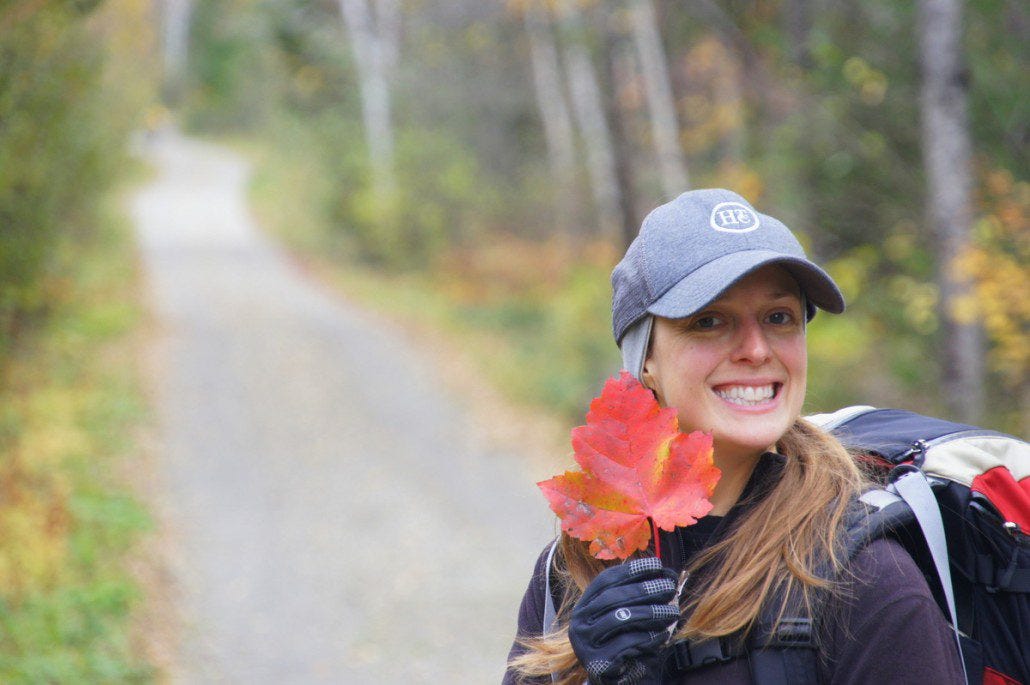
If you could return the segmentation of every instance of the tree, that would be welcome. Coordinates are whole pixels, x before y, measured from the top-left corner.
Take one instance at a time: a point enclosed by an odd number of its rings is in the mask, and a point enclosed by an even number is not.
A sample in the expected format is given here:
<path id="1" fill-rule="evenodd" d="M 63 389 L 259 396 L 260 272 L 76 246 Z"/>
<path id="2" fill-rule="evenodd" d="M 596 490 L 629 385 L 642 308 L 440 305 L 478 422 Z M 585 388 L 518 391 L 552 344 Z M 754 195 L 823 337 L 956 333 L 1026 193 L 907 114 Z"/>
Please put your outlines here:
<path id="1" fill-rule="evenodd" d="M 181 95 L 188 53 L 189 29 L 192 11 L 192 0 L 163 0 L 161 7 L 162 56 L 164 72 L 164 97 L 170 104 L 176 104 Z"/>
<path id="2" fill-rule="evenodd" d="M 922 72 L 922 137 L 927 186 L 927 217 L 937 234 L 939 298 L 941 319 L 943 388 L 946 403 L 958 419 L 971 423 L 980 421 L 984 400 L 984 345 L 981 327 L 974 320 L 965 320 L 958 315 L 956 302 L 968 296 L 972 288 L 971 278 L 955 267 L 959 257 L 969 249 L 972 218 L 972 191 L 971 146 L 967 109 L 968 79 L 962 57 L 962 0 L 919 0 L 919 32 Z"/>
<path id="3" fill-rule="evenodd" d="M 615 170 L 615 159 L 611 133 L 606 119 L 603 98 L 595 70 L 585 43 L 585 29 L 579 9 L 572 0 L 559 0 L 559 12 L 564 35 L 564 61 L 574 113 L 586 150 L 587 168 L 602 235 L 613 237 L 618 235 L 620 196 L 620 191 Z"/>
<path id="4" fill-rule="evenodd" d="M 556 185 L 556 198 L 560 222 L 568 220 L 570 213 L 570 202 L 574 197 L 576 162 L 574 130 L 562 80 L 562 74 L 554 35 L 546 8 L 535 0 L 530 0 L 523 8 L 523 19 L 529 44 L 535 97 L 542 124 L 551 175 Z"/>
<path id="5" fill-rule="evenodd" d="M 396 182 L 393 168 L 394 146 L 390 85 L 397 63 L 400 23 L 398 0 L 338 0 L 351 45 L 358 73 L 364 130 L 372 176 L 372 190 L 380 201 L 385 202 L 396 194 Z"/>
<path id="6" fill-rule="evenodd" d="M 631 7 L 632 33 L 640 64 L 650 116 L 652 141 L 657 157 L 661 183 L 667 201 L 688 189 L 687 169 L 679 139 L 679 130 L 665 55 L 654 9 L 651 0 L 634 0 Z"/>
<path id="7" fill-rule="evenodd" d="M 606 80 L 605 108 L 612 134 L 614 171 L 620 189 L 619 204 L 621 235 L 621 247 L 626 248 L 636 238 L 643 217 L 638 215 L 636 198 L 637 194 L 633 161 L 632 128 L 632 113 L 627 110 L 624 101 L 634 90 L 639 71 L 636 59 L 622 27 L 622 12 L 616 11 L 607 16 L 605 22 L 603 50 Z"/>

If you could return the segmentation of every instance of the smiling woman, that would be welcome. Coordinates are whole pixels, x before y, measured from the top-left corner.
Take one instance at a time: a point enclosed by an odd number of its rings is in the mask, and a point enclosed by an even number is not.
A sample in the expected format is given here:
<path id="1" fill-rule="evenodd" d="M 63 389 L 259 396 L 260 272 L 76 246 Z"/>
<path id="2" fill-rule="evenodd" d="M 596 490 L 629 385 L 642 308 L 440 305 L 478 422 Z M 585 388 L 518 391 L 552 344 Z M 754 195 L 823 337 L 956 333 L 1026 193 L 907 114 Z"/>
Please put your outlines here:
<path id="1" fill-rule="evenodd" d="M 712 433 L 715 465 L 723 472 L 711 498 L 712 512 L 694 524 L 662 535 L 660 548 L 669 552 L 607 567 L 587 553 L 587 544 L 563 534 L 559 545 L 541 555 L 520 609 L 518 633 L 504 681 L 612 684 L 695 683 L 794 683 L 804 673 L 821 682 L 961 682 L 963 678 L 955 646 L 924 579 L 902 546 L 883 538 L 867 545 L 851 559 L 841 553 L 841 541 L 857 498 L 868 485 L 852 458 L 837 440 L 801 418 L 807 378 L 806 323 L 819 308 L 835 314 L 844 310 L 843 298 L 830 276 L 809 260 L 790 230 L 775 218 L 756 212 L 743 198 L 727 190 L 691 191 L 654 210 L 612 274 L 614 335 L 622 351 L 624 367 L 650 389 L 661 406 L 676 408 L 681 430 Z M 896 635 L 906 635 L 909 659 L 896 659 Z M 547 595 L 558 608 L 555 619 L 544 621 Z M 826 620 L 812 621 L 815 606 Z"/>
<path id="2" fill-rule="evenodd" d="M 765 266 L 746 276 L 698 314 L 678 319 L 657 318 L 652 328 L 652 343 L 641 373 L 641 381 L 654 392 L 661 405 L 675 407 L 684 430 L 701 430 L 712 433 L 721 466 L 752 463 L 755 455 L 770 450 L 800 414 L 806 388 L 806 358 L 803 310 L 800 291 L 791 276 L 779 266 Z M 716 492 L 715 514 L 724 514 L 736 500 L 739 490 L 727 499 L 721 487 Z"/>

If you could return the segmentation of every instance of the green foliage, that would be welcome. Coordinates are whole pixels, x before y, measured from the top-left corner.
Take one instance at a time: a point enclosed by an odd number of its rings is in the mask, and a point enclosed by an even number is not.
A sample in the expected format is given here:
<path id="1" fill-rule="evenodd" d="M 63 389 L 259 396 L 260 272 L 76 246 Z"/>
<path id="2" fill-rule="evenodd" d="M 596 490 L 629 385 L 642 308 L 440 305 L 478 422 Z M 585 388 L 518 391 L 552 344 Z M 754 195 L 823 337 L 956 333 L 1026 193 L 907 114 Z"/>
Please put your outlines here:
<path id="1" fill-rule="evenodd" d="M 126 457 L 133 426 L 142 418 L 142 398 L 135 384 L 133 364 L 126 364 L 128 337 L 140 320 L 132 299 L 132 247 L 124 226 L 60 238 L 56 252 L 60 286 L 47 285 L 49 316 L 36 327 L 25 332 L 7 366 L 0 388 L 4 400 L 0 414 L 0 577 L 0 681 L 7 683 L 132 683 L 152 681 L 151 669 L 134 655 L 128 636 L 129 615 L 140 595 L 124 567 L 124 559 L 139 534 L 150 527 L 150 518 L 115 475 L 115 464 Z"/>
<path id="2" fill-rule="evenodd" d="M 269 62 L 262 47 L 267 37 L 265 24 L 247 13 L 253 2 L 235 0 L 231 2 L 196 2 L 191 23 L 190 80 L 188 93 L 184 98 L 185 123 L 188 127 L 208 131 L 228 131 L 251 130 L 267 121 L 272 89 L 276 82 L 270 72 L 275 64 Z"/>
<path id="3" fill-rule="evenodd" d="M 140 417 L 141 405 L 123 349 L 115 349 L 138 320 L 130 299 L 134 257 L 123 227 L 114 232 L 106 198 L 126 168 L 125 141 L 149 91 L 139 78 L 146 68 L 147 27 L 135 21 L 150 11 L 140 0 L 69 0 L 60 2 L 6 3 L 0 9 L 0 358 L 0 681 L 7 683 L 131 683 L 151 680 L 150 669 L 133 655 L 128 638 L 128 615 L 137 593 L 122 564 L 132 542 L 149 523 L 145 513 L 112 475 L 112 461 L 123 456 L 131 425 Z"/>
<path id="4" fill-rule="evenodd" d="M 119 153 L 126 123 L 119 106 L 112 107 L 104 91 L 104 53 L 94 28 L 83 15 L 97 3 L 48 3 L 0 32 L 0 153 L 0 277 L 0 364 L 26 318 L 43 311 L 53 294 L 46 290 L 44 274 L 52 267 L 53 250 L 62 232 L 85 229 L 95 212 L 98 200 L 115 176 L 122 159 Z"/>
<path id="5" fill-rule="evenodd" d="M 340 197 L 334 218 L 340 231 L 352 237 L 359 258 L 373 264 L 394 268 L 427 268 L 447 250 L 467 244 L 484 234 L 485 226 L 490 220 L 493 189 L 486 184 L 474 158 L 455 140 L 439 132 L 404 130 L 399 138 L 396 153 L 398 192 L 393 198 L 378 198 L 369 183 L 347 184 L 345 177 L 334 187 L 354 189 Z"/>

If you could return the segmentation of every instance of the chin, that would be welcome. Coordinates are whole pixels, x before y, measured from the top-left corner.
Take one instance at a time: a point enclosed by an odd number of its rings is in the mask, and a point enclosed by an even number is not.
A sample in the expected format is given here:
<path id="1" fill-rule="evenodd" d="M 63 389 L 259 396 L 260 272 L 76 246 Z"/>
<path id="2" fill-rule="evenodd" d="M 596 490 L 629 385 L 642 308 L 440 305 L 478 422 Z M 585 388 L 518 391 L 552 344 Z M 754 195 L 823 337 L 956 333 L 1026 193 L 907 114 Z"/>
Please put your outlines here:
<path id="1" fill-rule="evenodd" d="M 746 435 L 726 435 L 721 439 L 715 439 L 715 449 L 717 454 L 721 451 L 725 453 L 748 454 L 758 455 L 774 449 L 776 444 L 789 428 L 789 426 L 781 430 L 775 429 L 751 432 Z"/>

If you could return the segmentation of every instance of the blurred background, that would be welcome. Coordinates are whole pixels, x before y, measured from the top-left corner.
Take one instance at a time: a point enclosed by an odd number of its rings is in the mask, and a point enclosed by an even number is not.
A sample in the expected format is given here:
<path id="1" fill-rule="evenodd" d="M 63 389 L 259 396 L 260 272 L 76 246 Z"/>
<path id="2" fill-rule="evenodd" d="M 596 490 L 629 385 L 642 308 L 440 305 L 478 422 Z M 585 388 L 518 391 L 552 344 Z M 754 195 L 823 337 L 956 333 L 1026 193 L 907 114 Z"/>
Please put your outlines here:
<path id="1" fill-rule="evenodd" d="M 120 471 L 118 456 L 137 453 L 148 402 L 126 351 L 137 350 L 146 321 L 137 293 L 138 266 L 122 198 L 152 172 L 131 150 L 172 127 L 231 146 L 253 164 L 250 202 L 259 225 L 307 267 L 367 307 L 453 336 L 473 367 L 512 402 L 574 425 L 619 361 L 610 331 L 608 274 L 649 209 L 688 188 L 731 187 L 793 229 L 843 288 L 850 310 L 842 317 L 818 316 L 810 329 L 810 412 L 856 403 L 905 407 L 1023 435 L 1030 433 L 1030 258 L 1028 144 L 1030 10 L 1017 0 L 837 1 L 508 0 L 0 0 L 0 681 L 147 681 L 154 673 L 138 643 L 134 541 L 152 525 L 147 509 Z"/>

